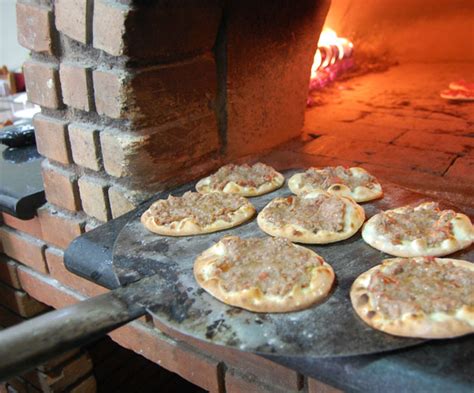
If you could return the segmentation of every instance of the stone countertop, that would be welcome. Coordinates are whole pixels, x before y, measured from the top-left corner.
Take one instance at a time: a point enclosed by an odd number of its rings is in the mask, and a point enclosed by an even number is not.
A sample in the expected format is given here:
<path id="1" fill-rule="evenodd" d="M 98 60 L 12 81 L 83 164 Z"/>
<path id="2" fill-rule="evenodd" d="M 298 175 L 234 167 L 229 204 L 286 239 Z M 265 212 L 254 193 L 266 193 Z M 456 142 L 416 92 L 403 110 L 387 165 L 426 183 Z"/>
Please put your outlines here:
<path id="1" fill-rule="evenodd" d="M 0 145 L 0 210 L 12 215 L 21 219 L 29 219 L 34 218 L 37 208 L 45 203 L 45 195 L 43 183 L 41 175 L 41 164 L 42 158 L 38 153 L 35 146 L 28 146 L 20 148 L 9 148 L 4 145 Z"/>
<path id="2" fill-rule="evenodd" d="M 373 355 L 339 358 L 310 359 L 289 357 L 272 357 L 271 360 L 345 391 L 385 392 L 417 392 L 421 391 L 440 392 L 452 391 L 461 392 L 472 392 L 474 385 L 474 339 L 473 335 L 450 340 L 431 341 L 414 347 Z M 115 288 L 119 285 L 112 268 L 112 250 L 115 239 L 124 225 L 129 221 L 133 211 L 77 238 L 68 249 L 65 256 L 66 267 L 72 272 L 108 288 Z"/>

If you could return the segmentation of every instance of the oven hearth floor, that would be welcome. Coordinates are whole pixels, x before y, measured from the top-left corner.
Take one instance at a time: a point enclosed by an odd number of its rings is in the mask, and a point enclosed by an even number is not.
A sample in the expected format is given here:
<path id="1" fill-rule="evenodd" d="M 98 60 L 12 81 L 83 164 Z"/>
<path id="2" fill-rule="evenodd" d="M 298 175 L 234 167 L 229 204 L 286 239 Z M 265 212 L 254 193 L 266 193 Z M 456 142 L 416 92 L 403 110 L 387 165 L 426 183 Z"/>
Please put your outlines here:
<path id="1" fill-rule="evenodd" d="M 439 92 L 448 87 L 449 82 L 470 78 L 474 73 L 474 63 L 451 63 L 447 64 L 407 64 L 395 66 L 384 72 L 370 74 L 335 83 L 315 95 L 318 105 L 307 110 L 304 130 L 301 140 L 289 142 L 272 152 L 263 159 L 280 167 L 290 167 L 292 160 L 315 166 L 334 165 L 361 165 L 379 177 L 417 191 L 429 194 L 474 208 L 474 108 L 474 102 L 452 103 L 440 98 Z"/>

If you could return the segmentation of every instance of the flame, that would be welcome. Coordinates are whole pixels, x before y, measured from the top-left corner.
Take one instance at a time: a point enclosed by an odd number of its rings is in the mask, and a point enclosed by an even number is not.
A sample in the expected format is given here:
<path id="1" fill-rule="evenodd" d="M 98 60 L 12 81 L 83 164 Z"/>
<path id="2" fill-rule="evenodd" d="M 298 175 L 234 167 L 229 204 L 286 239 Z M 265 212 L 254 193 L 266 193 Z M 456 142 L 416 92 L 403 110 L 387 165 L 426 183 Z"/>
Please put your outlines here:
<path id="1" fill-rule="evenodd" d="M 325 68 L 329 66 L 334 65 L 337 61 L 350 56 L 352 52 L 353 45 L 347 38 L 338 37 L 337 33 L 332 29 L 326 26 L 321 33 L 319 38 L 318 47 L 315 54 L 311 72 L 311 77 L 315 77 L 317 70 L 321 68 Z"/>
<path id="2" fill-rule="evenodd" d="M 336 32 L 332 29 L 327 27 L 325 27 L 321 33 L 320 36 L 318 43 L 318 47 L 325 46 L 329 46 L 335 44 L 337 44 L 338 40 L 339 37 L 338 37 Z"/>

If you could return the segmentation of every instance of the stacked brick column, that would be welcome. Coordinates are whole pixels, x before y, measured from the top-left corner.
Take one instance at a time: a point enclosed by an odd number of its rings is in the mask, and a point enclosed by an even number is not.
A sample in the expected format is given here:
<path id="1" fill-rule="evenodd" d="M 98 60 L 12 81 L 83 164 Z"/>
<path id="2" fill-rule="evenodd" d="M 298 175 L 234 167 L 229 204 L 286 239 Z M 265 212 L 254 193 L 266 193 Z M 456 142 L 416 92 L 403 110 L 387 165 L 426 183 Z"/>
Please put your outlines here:
<path id="1" fill-rule="evenodd" d="M 297 7 L 285 0 L 257 3 L 251 1 L 189 0 L 178 2 L 145 2 L 137 0 L 17 0 L 18 38 L 21 44 L 32 51 L 31 59 L 25 63 L 24 69 L 29 99 L 42 107 L 42 114 L 35 118 L 38 148 L 44 157 L 43 172 L 47 200 L 61 211 L 103 222 L 123 214 L 156 191 L 197 177 L 226 161 L 245 155 L 258 153 L 299 135 L 303 122 L 308 78 L 316 42 L 328 7 L 328 1 L 305 1 Z"/>

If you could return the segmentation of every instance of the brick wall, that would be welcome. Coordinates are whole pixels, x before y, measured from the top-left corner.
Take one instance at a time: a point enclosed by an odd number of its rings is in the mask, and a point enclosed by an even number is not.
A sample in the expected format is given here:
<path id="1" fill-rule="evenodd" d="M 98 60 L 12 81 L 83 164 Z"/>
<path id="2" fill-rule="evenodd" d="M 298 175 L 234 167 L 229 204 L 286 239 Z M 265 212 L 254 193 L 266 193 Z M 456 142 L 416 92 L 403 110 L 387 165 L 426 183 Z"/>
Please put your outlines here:
<path id="1" fill-rule="evenodd" d="M 303 123 L 308 78 L 318 35 L 329 5 L 329 0 L 305 0 L 296 7 L 288 0 L 268 2 L 206 0 L 202 1 L 156 2 L 105 0 L 17 0 L 18 41 L 33 52 L 24 67 L 29 99 L 42 107 L 42 112 L 34 119 L 38 149 L 45 158 L 43 173 L 47 199 L 60 213 L 70 214 L 85 213 L 85 217 L 103 222 L 126 212 L 157 191 L 200 176 L 226 161 L 265 150 L 300 134 Z"/>

